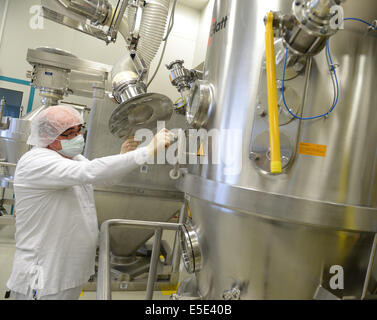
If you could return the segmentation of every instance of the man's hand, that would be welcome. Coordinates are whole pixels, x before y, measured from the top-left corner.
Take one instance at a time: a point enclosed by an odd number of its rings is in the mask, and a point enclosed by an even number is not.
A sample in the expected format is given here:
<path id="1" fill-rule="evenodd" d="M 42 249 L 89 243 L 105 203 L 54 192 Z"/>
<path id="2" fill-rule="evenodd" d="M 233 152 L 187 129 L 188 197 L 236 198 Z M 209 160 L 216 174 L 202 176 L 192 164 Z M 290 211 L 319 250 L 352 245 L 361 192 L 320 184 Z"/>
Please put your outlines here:
<path id="1" fill-rule="evenodd" d="M 153 139 L 147 147 L 148 151 L 151 156 L 157 154 L 158 150 L 167 149 L 171 144 L 174 140 L 175 136 L 172 132 L 166 129 L 162 129 L 159 133 L 155 135 Z"/>
<path id="2" fill-rule="evenodd" d="M 135 142 L 134 137 L 129 137 L 123 144 L 121 148 L 121 152 L 119 153 L 123 154 L 136 150 L 139 144 L 140 143 L 136 141 Z"/>

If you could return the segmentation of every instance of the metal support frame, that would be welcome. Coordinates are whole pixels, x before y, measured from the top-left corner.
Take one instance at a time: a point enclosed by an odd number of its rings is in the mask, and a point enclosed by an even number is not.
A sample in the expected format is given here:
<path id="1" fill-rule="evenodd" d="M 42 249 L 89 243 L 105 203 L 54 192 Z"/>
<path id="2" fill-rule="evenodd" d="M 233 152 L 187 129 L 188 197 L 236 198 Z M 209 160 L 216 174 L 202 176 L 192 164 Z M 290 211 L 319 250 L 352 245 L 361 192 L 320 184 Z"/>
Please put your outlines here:
<path id="1" fill-rule="evenodd" d="M 155 229 L 155 235 L 152 252 L 152 255 L 149 272 L 146 295 L 146 300 L 149 300 L 153 299 L 154 285 L 157 275 L 157 267 L 163 230 L 173 230 L 178 231 L 183 227 L 182 223 L 168 223 L 144 221 L 114 219 L 106 221 L 101 225 L 98 268 L 97 291 L 97 300 L 111 300 L 111 283 L 110 250 L 110 240 L 109 233 L 110 227 L 117 226 L 122 226 L 143 229 Z"/>

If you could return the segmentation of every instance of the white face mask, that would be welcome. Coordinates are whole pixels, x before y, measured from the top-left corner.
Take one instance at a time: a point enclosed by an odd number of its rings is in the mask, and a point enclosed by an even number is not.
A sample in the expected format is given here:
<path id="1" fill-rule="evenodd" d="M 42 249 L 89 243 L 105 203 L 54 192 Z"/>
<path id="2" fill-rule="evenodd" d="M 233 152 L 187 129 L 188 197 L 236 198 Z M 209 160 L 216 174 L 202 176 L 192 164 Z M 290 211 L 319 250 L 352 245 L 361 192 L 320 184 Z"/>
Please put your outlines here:
<path id="1" fill-rule="evenodd" d="M 74 138 L 69 140 L 60 140 L 61 145 L 63 149 L 57 152 L 67 157 L 72 158 L 82 153 L 83 149 L 84 149 L 85 143 L 84 139 L 82 135 L 79 135 Z"/>

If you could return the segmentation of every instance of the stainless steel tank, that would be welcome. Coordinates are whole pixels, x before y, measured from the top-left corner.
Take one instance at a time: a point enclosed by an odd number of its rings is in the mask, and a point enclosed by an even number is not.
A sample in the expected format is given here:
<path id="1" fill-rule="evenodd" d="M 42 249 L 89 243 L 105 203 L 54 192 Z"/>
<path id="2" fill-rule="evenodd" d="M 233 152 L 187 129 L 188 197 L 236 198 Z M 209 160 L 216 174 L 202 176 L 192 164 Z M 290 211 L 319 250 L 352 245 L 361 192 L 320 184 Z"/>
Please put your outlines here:
<path id="1" fill-rule="evenodd" d="M 191 215 L 191 243 L 188 247 L 197 251 L 186 252 L 187 265 L 191 265 L 198 285 L 198 295 L 206 299 L 312 299 L 320 286 L 336 297 L 352 297 L 357 299 L 373 292 L 375 281 L 372 265 L 375 248 L 375 236 L 377 229 L 377 122 L 375 76 L 377 72 L 377 33 L 361 23 L 345 20 L 345 28 L 330 38 L 330 49 L 339 79 L 340 94 L 338 105 L 326 119 L 303 121 L 288 118 L 280 123 L 280 129 L 284 170 L 281 175 L 270 175 L 264 165 L 269 156 L 268 129 L 264 109 L 266 90 L 264 72 L 265 32 L 264 17 L 268 11 L 279 11 L 283 14 L 291 14 L 293 4 L 291 0 L 252 1 L 248 0 L 215 0 L 214 9 L 203 80 L 212 88 L 214 107 L 208 112 L 205 129 L 230 132 L 218 137 L 216 150 L 221 163 L 191 166 L 187 175 L 178 182 L 178 188 L 186 194 Z M 286 83 L 288 104 L 298 113 L 306 116 L 326 113 L 333 102 L 333 88 L 324 49 L 302 73 Z M 377 18 L 377 3 L 373 0 L 347 1 L 343 4 L 345 17 L 356 17 L 371 22 Z M 330 286 L 334 274 L 332 266 L 340 266 L 344 272 L 344 287 Z M 282 79 L 282 64 L 279 63 L 277 77 Z M 281 107 L 279 119 L 285 119 L 286 114 Z M 214 155 L 209 143 L 208 158 Z"/>
<path id="2" fill-rule="evenodd" d="M 25 116 L 19 119 L 17 118 L 9 118 L 9 128 L 4 130 L 0 130 L 0 137 L 2 152 L 5 158 L 5 161 L 12 164 L 16 164 L 23 154 L 30 150 L 30 146 L 26 143 L 28 139 L 30 131 L 30 125 L 33 118 L 46 108 L 45 106 L 40 106 L 42 107 L 37 108 L 32 112 Z M 8 169 L 9 179 L 13 180 L 14 175 L 15 171 L 15 167 L 10 166 L 6 168 Z"/>

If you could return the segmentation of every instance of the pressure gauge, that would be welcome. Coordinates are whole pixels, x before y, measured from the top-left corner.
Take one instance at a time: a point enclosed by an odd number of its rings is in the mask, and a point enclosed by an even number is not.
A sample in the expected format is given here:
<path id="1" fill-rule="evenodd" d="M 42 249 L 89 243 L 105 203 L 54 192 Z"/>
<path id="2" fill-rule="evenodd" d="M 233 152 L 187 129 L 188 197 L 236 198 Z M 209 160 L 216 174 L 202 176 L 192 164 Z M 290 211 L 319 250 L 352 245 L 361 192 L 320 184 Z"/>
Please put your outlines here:
<path id="1" fill-rule="evenodd" d="M 214 99 L 213 88 L 211 84 L 207 81 L 201 80 L 197 80 L 194 84 L 191 90 L 191 98 L 187 107 L 186 116 L 187 121 L 191 127 L 198 129 L 204 127 L 207 123 L 212 111 L 214 107 Z"/>
<path id="2" fill-rule="evenodd" d="M 201 267 L 202 260 L 202 256 L 198 236 L 190 222 L 183 225 L 179 233 L 181 250 L 182 252 L 182 258 L 185 268 L 188 273 L 193 273 L 199 271 Z"/>

